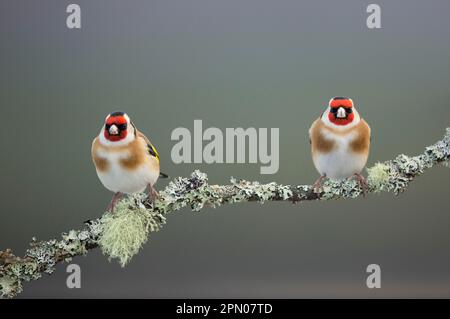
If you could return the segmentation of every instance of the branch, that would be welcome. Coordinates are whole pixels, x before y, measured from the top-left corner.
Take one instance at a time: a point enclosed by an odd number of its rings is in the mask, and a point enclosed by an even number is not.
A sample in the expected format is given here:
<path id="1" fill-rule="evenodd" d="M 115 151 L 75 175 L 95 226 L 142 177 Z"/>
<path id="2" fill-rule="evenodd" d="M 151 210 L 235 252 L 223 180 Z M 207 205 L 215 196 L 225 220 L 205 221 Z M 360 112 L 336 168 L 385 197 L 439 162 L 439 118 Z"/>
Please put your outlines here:
<path id="1" fill-rule="evenodd" d="M 117 258 L 123 267 L 139 251 L 151 232 L 158 231 L 166 222 L 166 215 L 186 207 L 198 211 L 205 207 L 216 207 L 226 204 L 245 202 L 288 201 L 295 203 L 310 200 L 327 200 L 345 198 L 355 198 L 362 195 L 363 191 L 357 182 L 351 179 L 340 182 L 327 180 L 320 193 L 315 193 L 312 185 L 291 186 L 278 184 L 274 182 L 266 184 L 233 179 L 229 185 L 209 185 L 207 175 L 195 170 L 189 178 L 176 178 L 161 192 L 153 205 L 144 194 L 135 194 L 124 199 L 118 203 L 114 214 L 106 213 L 100 218 L 86 222 L 84 229 L 71 231 L 62 234 L 61 238 L 44 241 L 33 239 L 24 257 L 16 257 L 9 248 L 0 252 L 0 297 L 12 298 L 22 292 L 22 282 L 40 279 L 43 274 L 52 274 L 57 264 L 64 261 L 68 262 L 75 256 L 85 255 L 89 250 L 100 247 L 109 258 Z M 404 191 L 413 179 L 439 163 L 449 166 L 450 152 L 450 128 L 448 128 L 443 139 L 425 149 L 424 153 L 411 157 L 402 154 L 393 160 L 379 163 L 368 169 L 368 193 L 375 193 L 384 191 L 398 194 Z"/>

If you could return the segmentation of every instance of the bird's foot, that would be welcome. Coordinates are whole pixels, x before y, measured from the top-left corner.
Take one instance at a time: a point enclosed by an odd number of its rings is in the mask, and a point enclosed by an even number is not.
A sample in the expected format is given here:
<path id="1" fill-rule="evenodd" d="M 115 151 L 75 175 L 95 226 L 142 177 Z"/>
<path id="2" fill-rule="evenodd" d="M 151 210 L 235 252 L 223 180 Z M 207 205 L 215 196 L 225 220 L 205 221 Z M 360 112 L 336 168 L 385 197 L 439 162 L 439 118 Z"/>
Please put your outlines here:
<path id="1" fill-rule="evenodd" d="M 158 195 L 157 191 L 155 189 L 152 185 L 149 184 L 148 187 L 148 198 L 150 203 L 153 204 L 155 201 Z"/>
<path id="2" fill-rule="evenodd" d="M 114 213 L 114 209 L 116 205 L 117 202 L 122 198 L 123 194 L 119 192 L 116 192 L 113 196 L 107 208 L 107 211 L 111 213 Z"/>
<path id="3" fill-rule="evenodd" d="M 323 184 L 323 182 L 326 178 L 326 175 L 322 175 L 317 179 L 313 185 L 313 191 L 318 194 L 321 193 Z"/>
<path id="4" fill-rule="evenodd" d="M 368 184 L 366 180 L 363 175 L 357 173 L 355 174 L 354 175 L 358 183 L 362 190 L 363 196 L 365 196 L 367 194 L 368 190 Z"/>

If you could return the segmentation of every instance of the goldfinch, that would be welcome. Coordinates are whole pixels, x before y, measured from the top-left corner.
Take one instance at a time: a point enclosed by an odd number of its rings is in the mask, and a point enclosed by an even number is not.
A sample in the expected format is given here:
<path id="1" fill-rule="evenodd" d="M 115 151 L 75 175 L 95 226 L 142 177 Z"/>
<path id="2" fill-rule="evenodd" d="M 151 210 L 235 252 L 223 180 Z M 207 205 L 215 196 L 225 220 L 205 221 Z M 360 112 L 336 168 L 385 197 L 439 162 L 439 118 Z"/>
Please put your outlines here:
<path id="1" fill-rule="evenodd" d="M 360 174 L 366 164 L 369 153 L 371 134 L 370 126 L 360 116 L 354 106 L 352 99 L 345 97 L 335 97 L 330 100 L 327 108 L 320 118 L 314 121 L 309 131 L 311 147 L 312 157 L 315 167 L 321 176 L 314 184 L 314 190 L 319 193 L 323 181 L 326 177 L 335 180 L 341 180 L 355 176 L 362 189 L 365 194 L 367 187 L 364 177 Z"/>
<path id="2" fill-rule="evenodd" d="M 156 149 L 145 135 L 138 130 L 126 113 L 118 111 L 112 113 L 107 116 L 99 134 L 93 141 L 91 151 L 93 162 L 95 166 L 97 174 L 104 187 L 115 193 L 107 209 L 113 213 L 116 202 L 125 194 L 129 194 L 143 192 L 147 187 L 149 199 L 153 202 L 157 194 L 153 186 L 160 176 L 165 177 L 168 176 L 160 172 L 160 161 L 158 153 Z"/>

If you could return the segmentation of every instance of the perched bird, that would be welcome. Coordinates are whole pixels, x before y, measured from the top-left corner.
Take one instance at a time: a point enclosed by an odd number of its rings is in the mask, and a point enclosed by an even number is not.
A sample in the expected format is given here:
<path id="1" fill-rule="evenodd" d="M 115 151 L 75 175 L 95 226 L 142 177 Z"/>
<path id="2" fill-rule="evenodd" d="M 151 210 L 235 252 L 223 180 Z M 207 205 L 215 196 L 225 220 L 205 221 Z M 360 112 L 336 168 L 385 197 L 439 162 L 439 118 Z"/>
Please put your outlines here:
<path id="1" fill-rule="evenodd" d="M 363 176 L 360 174 L 366 164 L 368 158 L 371 138 L 371 131 L 369 125 L 360 116 L 354 106 L 352 99 L 345 97 L 335 97 L 330 100 L 327 108 L 320 118 L 314 121 L 309 131 L 313 163 L 321 176 L 314 184 L 314 190 L 319 193 L 323 181 L 326 177 L 335 180 L 341 180 L 355 176 L 365 193 L 367 189 L 367 184 Z"/>
<path id="2" fill-rule="evenodd" d="M 148 195 L 151 202 L 153 202 L 157 194 L 153 186 L 160 177 L 169 177 L 160 172 L 160 162 L 159 155 L 155 148 L 147 137 L 138 130 L 125 112 L 113 112 L 106 117 L 105 122 L 99 134 L 93 141 L 91 151 L 93 160 L 99 179 L 106 188 L 115 193 L 107 209 L 113 213 L 116 202 L 125 194 L 141 192 L 148 188 Z"/>

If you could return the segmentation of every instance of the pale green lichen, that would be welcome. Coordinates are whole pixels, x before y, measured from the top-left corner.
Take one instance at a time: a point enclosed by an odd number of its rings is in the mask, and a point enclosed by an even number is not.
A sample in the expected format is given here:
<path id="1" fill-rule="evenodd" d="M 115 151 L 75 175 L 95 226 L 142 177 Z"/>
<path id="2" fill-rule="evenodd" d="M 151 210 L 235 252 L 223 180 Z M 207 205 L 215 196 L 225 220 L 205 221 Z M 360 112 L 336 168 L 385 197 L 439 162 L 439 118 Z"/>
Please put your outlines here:
<path id="1" fill-rule="evenodd" d="M 286 200 L 292 198 L 293 194 L 293 192 L 291 186 L 287 185 L 279 185 L 277 191 L 279 195 L 282 199 L 282 200 Z"/>
<path id="2" fill-rule="evenodd" d="M 351 178 L 352 179 L 347 179 L 339 181 L 331 180 L 329 179 L 325 181 L 322 187 L 322 191 L 320 194 L 320 200 L 328 200 L 340 198 L 355 198 L 359 196 L 363 191 L 362 189 L 355 179 Z"/>
<path id="3" fill-rule="evenodd" d="M 235 189 L 234 193 L 231 197 L 231 201 L 234 202 L 247 201 L 251 200 L 260 202 L 262 204 L 267 201 L 274 200 L 284 200 L 291 199 L 293 195 L 292 189 L 290 185 L 283 185 L 273 182 L 265 184 L 262 184 L 256 181 L 251 182 L 244 180 L 237 180 L 232 177 L 231 184 Z"/>
<path id="4" fill-rule="evenodd" d="M 41 275 L 35 271 L 39 268 L 35 262 L 22 262 L 20 263 L 16 263 L 11 265 L 8 269 L 8 274 L 13 277 L 20 278 L 20 277 L 27 281 L 38 279 Z"/>
<path id="5" fill-rule="evenodd" d="M 22 292 L 22 285 L 20 281 L 16 279 L 14 279 L 9 276 L 2 276 L 4 277 L 0 277 L 0 298 L 12 298 L 18 294 Z"/>
<path id="6" fill-rule="evenodd" d="M 410 157 L 406 155 L 402 154 L 401 154 L 396 157 L 396 159 L 392 161 L 396 166 L 397 167 L 399 172 L 407 176 L 412 176 L 423 172 L 424 168 L 423 162 L 422 160 L 421 162 L 419 158 Z"/>
<path id="7" fill-rule="evenodd" d="M 88 248 L 96 247 L 96 241 L 100 232 L 101 218 L 88 223 L 87 228 L 79 231 L 72 230 L 67 233 L 63 233 L 61 241 L 54 239 L 46 241 L 38 241 L 33 237 L 29 248 L 26 253 L 24 258 L 14 256 L 11 251 L 0 252 L 0 292 L 0 296 L 5 297 L 13 297 L 22 291 L 22 282 L 36 280 L 42 277 L 43 273 L 50 274 L 54 272 L 56 264 L 61 261 L 68 261 L 74 256 L 82 255 L 86 253 Z"/>
<path id="8" fill-rule="evenodd" d="M 159 198 L 153 206 L 154 210 L 164 214 L 168 212 L 178 210 L 188 205 L 195 211 L 201 210 L 205 204 L 214 202 L 214 193 L 211 187 L 207 186 L 206 187 L 208 179 L 206 174 L 197 170 L 192 173 L 190 178 L 185 178 L 179 177 L 170 182 L 166 189 L 160 192 Z"/>
<path id="9" fill-rule="evenodd" d="M 58 241 L 54 240 L 48 240 L 50 241 L 41 242 L 38 244 L 33 245 L 33 247 L 27 250 L 27 256 L 32 258 L 39 264 L 44 266 L 43 272 L 49 274 L 53 273 L 56 262 L 54 258 L 57 251 L 56 246 Z"/>
<path id="10" fill-rule="evenodd" d="M 123 268 L 128 263 L 134 255 L 138 253 L 142 246 L 147 240 L 149 232 L 158 231 L 166 221 L 162 215 L 149 211 L 136 196 L 142 196 L 138 194 L 135 196 L 131 196 L 119 202 L 116 207 L 113 213 L 106 214 L 102 219 L 102 234 L 99 239 L 98 243 L 102 250 L 110 259 L 117 258 Z"/>
<path id="11" fill-rule="evenodd" d="M 383 163 L 378 162 L 373 167 L 367 168 L 368 176 L 367 180 L 369 184 L 372 188 L 374 192 L 379 192 L 384 191 L 389 189 L 389 185 L 390 177 L 389 173 L 390 171 L 390 167 Z"/>
<path id="12" fill-rule="evenodd" d="M 258 182 L 251 182 L 243 180 L 236 181 L 233 177 L 231 180 L 232 185 L 236 188 L 236 192 L 233 198 L 235 202 L 247 200 L 253 197 L 254 200 L 260 202 L 262 205 L 266 201 L 274 197 L 276 189 L 276 183 L 262 184 Z"/>
<path id="13" fill-rule="evenodd" d="M 78 231 L 72 230 L 67 233 L 63 233 L 62 236 L 63 240 L 56 243 L 55 247 L 65 252 L 66 257 L 65 258 L 68 262 L 72 256 L 83 255 L 87 252 L 83 240 L 85 240 L 89 237 L 82 231 Z"/>

